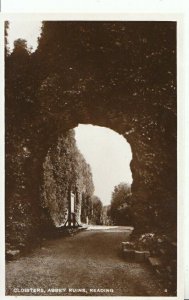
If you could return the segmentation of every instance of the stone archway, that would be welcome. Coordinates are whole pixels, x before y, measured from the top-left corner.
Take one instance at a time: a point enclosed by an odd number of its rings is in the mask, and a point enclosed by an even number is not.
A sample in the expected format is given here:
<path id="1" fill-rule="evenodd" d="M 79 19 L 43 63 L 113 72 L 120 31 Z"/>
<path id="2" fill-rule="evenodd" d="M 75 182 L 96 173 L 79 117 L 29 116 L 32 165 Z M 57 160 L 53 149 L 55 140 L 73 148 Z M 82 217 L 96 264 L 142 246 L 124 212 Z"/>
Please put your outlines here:
<path id="1" fill-rule="evenodd" d="M 148 230 L 148 226 L 152 224 L 157 227 L 176 228 L 176 128 L 176 24 L 172 22 L 45 22 L 38 49 L 33 55 L 27 55 L 17 64 L 19 53 L 13 52 L 12 56 L 7 56 L 6 71 L 7 81 L 6 85 L 7 117 L 7 140 L 7 212 L 18 209 L 18 213 L 22 218 L 18 208 L 19 203 L 26 203 L 27 215 L 35 215 L 35 224 L 39 224 L 40 216 L 39 193 L 42 164 L 49 147 L 57 140 L 60 135 L 75 127 L 80 123 L 107 127 L 123 135 L 131 146 L 133 155 L 131 169 L 133 177 L 132 192 L 135 205 L 135 225 L 143 231 Z M 18 73 L 25 84 L 17 89 L 17 97 L 21 99 L 21 107 L 17 114 L 13 104 L 15 97 L 12 86 L 17 86 L 19 82 L 13 80 L 14 72 Z M 29 216 L 31 230 L 34 223 Z M 18 122 L 21 117 L 23 122 Z M 14 71 L 11 75 L 14 65 Z"/>

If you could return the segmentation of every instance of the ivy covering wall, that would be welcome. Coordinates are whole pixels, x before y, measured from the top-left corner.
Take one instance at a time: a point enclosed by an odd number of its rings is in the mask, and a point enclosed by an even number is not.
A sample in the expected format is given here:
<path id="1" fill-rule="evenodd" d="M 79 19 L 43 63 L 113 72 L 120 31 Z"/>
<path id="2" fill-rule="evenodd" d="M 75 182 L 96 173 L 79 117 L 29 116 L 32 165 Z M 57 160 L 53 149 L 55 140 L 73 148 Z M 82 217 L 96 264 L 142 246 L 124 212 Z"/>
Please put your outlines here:
<path id="1" fill-rule="evenodd" d="M 94 187 L 90 165 L 86 161 L 82 154 L 78 149 L 76 143 L 74 130 L 69 130 L 66 135 L 60 137 L 57 143 L 51 148 L 49 150 L 43 165 L 44 171 L 44 180 L 42 197 L 43 201 L 42 206 L 48 208 L 55 225 L 60 226 L 64 224 L 67 220 L 68 198 L 69 189 L 75 196 L 75 211 L 77 220 L 80 222 L 81 214 L 81 205 L 82 207 L 82 215 L 89 215 L 88 206 L 84 204 L 87 200 L 90 204 L 94 189 Z"/>

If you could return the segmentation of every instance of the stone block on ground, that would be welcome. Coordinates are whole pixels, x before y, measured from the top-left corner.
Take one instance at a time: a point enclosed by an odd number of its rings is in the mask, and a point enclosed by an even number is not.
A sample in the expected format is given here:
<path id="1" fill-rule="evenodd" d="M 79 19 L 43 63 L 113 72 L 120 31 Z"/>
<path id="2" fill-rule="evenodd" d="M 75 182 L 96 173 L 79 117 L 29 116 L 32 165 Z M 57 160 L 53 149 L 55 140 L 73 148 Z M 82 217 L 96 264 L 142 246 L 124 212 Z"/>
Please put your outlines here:
<path id="1" fill-rule="evenodd" d="M 129 242 L 122 242 L 122 249 L 124 252 L 124 249 L 129 249 L 129 250 L 133 248 L 133 243 Z"/>
<path id="2" fill-rule="evenodd" d="M 135 261 L 138 262 L 144 262 L 145 258 L 144 252 L 142 251 L 135 251 Z"/>
<path id="3" fill-rule="evenodd" d="M 6 257 L 8 260 L 12 260 L 17 258 L 20 254 L 20 250 L 10 250 L 6 251 Z"/>
<path id="4" fill-rule="evenodd" d="M 153 268 L 157 268 L 161 266 L 161 260 L 159 258 L 155 257 L 148 257 L 148 260 L 150 264 Z"/>
<path id="5" fill-rule="evenodd" d="M 130 249 L 124 249 L 123 254 L 124 258 L 128 260 L 134 260 L 135 256 L 135 251 Z"/>
<path id="6" fill-rule="evenodd" d="M 160 238 L 158 238 L 157 241 L 159 243 L 163 243 L 163 240 Z"/>

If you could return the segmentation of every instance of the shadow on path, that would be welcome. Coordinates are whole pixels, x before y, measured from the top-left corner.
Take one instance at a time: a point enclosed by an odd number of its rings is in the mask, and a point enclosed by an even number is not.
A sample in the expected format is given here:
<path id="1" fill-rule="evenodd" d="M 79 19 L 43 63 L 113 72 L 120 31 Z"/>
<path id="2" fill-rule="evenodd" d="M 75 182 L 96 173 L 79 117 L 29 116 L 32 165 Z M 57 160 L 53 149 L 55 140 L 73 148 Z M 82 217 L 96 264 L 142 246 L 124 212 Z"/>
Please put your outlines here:
<path id="1" fill-rule="evenodd" d="M 44 241 L 42 247 L 35 250 L 26 257 L 7 263 L 6 270 L 6 295 L 67 295 L 76 296 L 80 295 L 91 296 L 108 296 L 159 296 L 163 295 L 163 289 L 158 280 L 147 264 L 127 262 L 120 256 L 121 242 L 127 240 L 131 232 L 131 228 L 127 227 L 112 227 L 106 228 L 102 227 L 89 227 L 88 230 L 81 232 L 75 236 Z"/>

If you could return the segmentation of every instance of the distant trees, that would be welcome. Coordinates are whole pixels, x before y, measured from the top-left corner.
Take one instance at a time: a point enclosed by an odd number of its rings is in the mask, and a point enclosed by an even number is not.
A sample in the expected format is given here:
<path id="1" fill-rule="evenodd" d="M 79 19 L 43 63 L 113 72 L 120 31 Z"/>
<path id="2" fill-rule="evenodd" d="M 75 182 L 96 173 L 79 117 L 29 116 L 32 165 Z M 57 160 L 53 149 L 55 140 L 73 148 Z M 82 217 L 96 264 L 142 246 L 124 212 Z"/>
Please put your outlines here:
<path id="1" fill-rule="evenodd" d="M 103 226 L 104 225 L 112 225 L 111 212 L 111 205 L 105 205 L 107 206 L 103 206 L 102 210 L 102 214 L 101 218 Z"/>
<path id="2" fill-rule="evenodd" d="M 24 39 L 18 38 L 20 39 L 15 40 L 14 43 L 14 48 L 13 53 L 17 51 L 22 51 L 23 53 L 24 49 L 27 53 L 28 52 L 27 45 L 27 41 Z"/>
<path id="3" fill-rule="evenodd" d="M 95 196 L 93 196 L 92 199 L 92 215 L 91 222 L 92 224 L 101 225 L 102 223 L 102 218 L 101 220 L 102 214 L 103 205 L 99 197 Z"/>
<path id="4" fill-rule="evenodd" d="M 131 217 L 131 205 L 130 207 L 131 190 L 130 185 L 129 185 L 125 183 L 121 183 L 114 187 L 114 190 L 112 194 L 111 204 L 110 211 L 110 215 L 112 220 L 115 225 L 131 225 L 132 222 Z"/>

